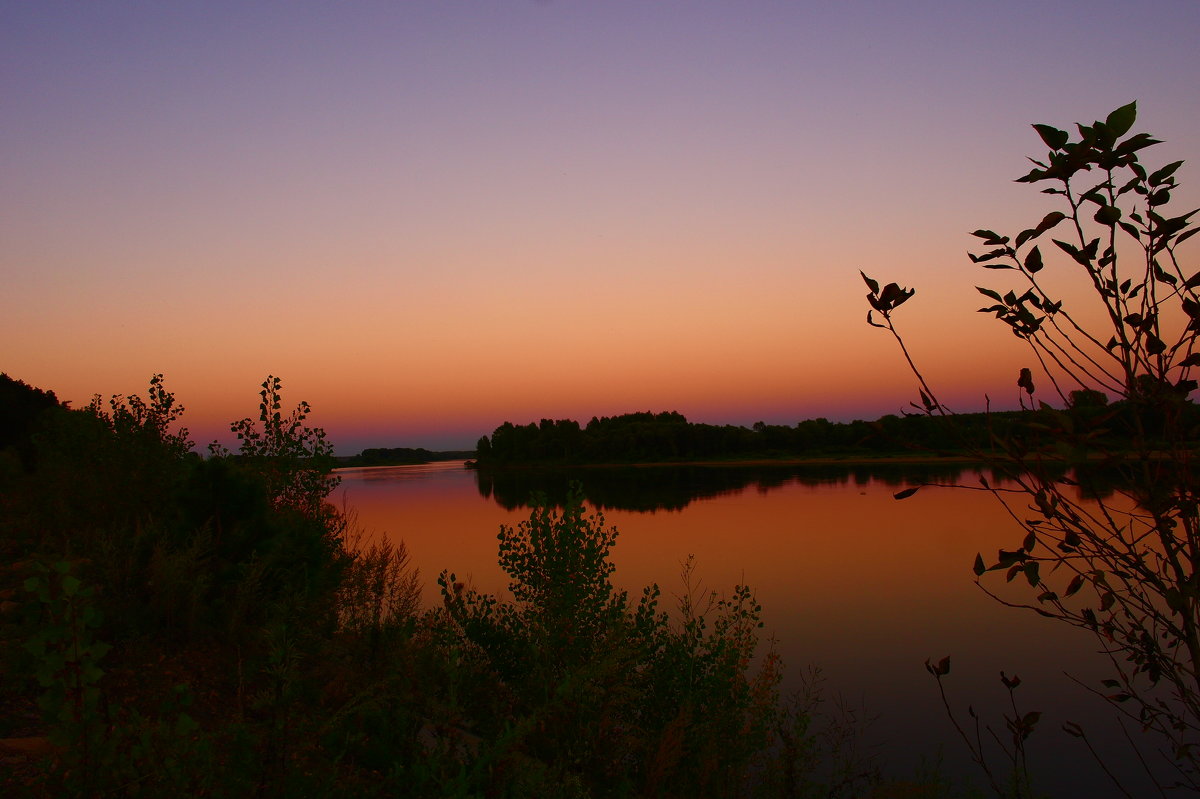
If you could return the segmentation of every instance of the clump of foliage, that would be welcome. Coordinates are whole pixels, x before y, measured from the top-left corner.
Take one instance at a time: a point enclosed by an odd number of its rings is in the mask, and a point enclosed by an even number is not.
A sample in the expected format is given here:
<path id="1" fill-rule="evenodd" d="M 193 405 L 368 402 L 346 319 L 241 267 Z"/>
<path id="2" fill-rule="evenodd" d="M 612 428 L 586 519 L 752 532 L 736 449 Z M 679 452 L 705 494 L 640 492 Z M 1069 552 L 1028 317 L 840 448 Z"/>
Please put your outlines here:
<path id="1" fill-rule="evenodd" d="M 304 423 L 312 410 L 307 402 L 301 402 L 285 417 L 282 412 L 281 379 L 272 375 L 261 384 L 258 420 L 248 417 L 231 424 L 231 430 L 240 442 L 239 458 L 252 465 L 265 483 L 273 505 L 279 508 L 289 508 L 310 515 L 319 513 L 325 505 L 325 499 L 338 483 L 338 479 L 330 474 L 334 464 L 333 446 L 327 439 L 323 429 L 310 427 Z M 228 452 L 216 441 L 208 447 L 214 456 L 229 456 Z"/>
<path id="2" fill-rule="evenodd" d="M 1200 506 L 1200 480 L 1195 470 L 1198 417 L 1190 397 L 1197 387 L 1194 370 L 1200 365 L 1200 273 L 1190 274 L 1178 257 L 1178 247 L 1197 232 L 1190 212 L 1174 216 L 1168 212 L 1182 160 L 1154 168 L 1141 164 L 1141 152 L 1159 142 L 1146 133 L 1131 133 L 1137 110 L 1132 102 L 1073 134 L 1044 124 L 1033 126 L 1048 150 L 1018 182 L 1036 185 L 1062 205 L 1013 237 L 985 229 L 973 232 L 985 249 L 970 256 L 972 262 L 1012 278 L 1012 287 L 977 288 L 992 304 L 979 310 L 994 316 L 1028 347 L 1034 361 L 1015 380 L 1022 407 L 1041 409 L 1036 435 L 995 436 L 990 462 L 1008 478 L 1001 487 L 982 480 L 982 487 L 1005 503 L 1023 536 L 1017 545 L 991 558 L 977 557 L 974 570 L 985 589 L 994 572 L 1025 582 L 1032 591 L 1031 601 L 1014 603 L 1062 623 L 1093 632 L 1112 665 L 1112 677 L 1096 688 L 1122 717 L 1156 736 L 1161 760 L 1153 766 L 1165 784 L 1200 788 Z M 912 360 L 892 316 L 914 292 L 891 283 L 884 287 L 864 274 L 870 292 L 868 321 L 893 333 L 918 378 L 921 414 L 944 417 L 950 414 Z M 1111 472 L 1112 495 L 1083 499 L 1063 467 L 1087 465 Z M 1067 269 L 1084 283 L 1089 307 L 1058 295 L 1045 275 Z M 1072 724 L 1067 731 L 1086 740 L 1086 731 Z M 948 669 L 948 662 L 933 669 L 939 679 Z"/>
<path id="3" fill-rule="evenodd" d="M 301 638 L 310 652 L 339 629 L 338 591 L 353 574 L 365 584 L 359 593 L 373 596 L 368 566 L 341 544 L 347 521 L 324 501 L 330 482 L 322 451 L 323 433 L 305 427 L 302 413 L 278 418 L 278 381 L 263 399 L 266 432 L 238 455 L 199 459 L 179 421 L 183 411 L 159 375 L 152 376 L 147 395 L 96 399 L 78 411 L 55 405 L 30 420 L 14 447 L 31 453 L 22 468 L 2 473 L 0 543 L 11 567 L 0 573 L 0 592 L 18 598 L 16 618 L 0 618 L 0 655 L 16 679 L 0 698 L 5 707 L 20 707 L 36 698 L 45 715 L 42 728 L 16 723 L 0 734 L 44 743 L 54 767 L 6 787 L 36 794 L 87 795 L 229 793 L 236 796 L 271 778 L 263 765 L 286 737 L 276 721 L 284 703 L 300 701 L 301 694 L 274 693 Z M 376 561 L 395 556 L 376 552 Z"/>
<path id="4" fill-rule="evenodd" d="M 529 521 L 500 529 L 500 563 L 511 579 L 512 603 L 469 589 L 445 572 L 439 579 L 453 647 L 476 682 L 493 685 L 491 712 L 472 720 L 472 733 L 480 736 L 491 758 L 505 769 L 519 768 L 551 784 L 575 784 L 589 796 L 656 794 L 667 786 L 683 795 L 735 795 L 746 785 L 750 768 L 771 742 L 778 705 L 779 659 L 769 653 L 756 673 L 751 668 L 762 611 L 748 588 L 739 585 L 729 598 L 684 596 L 678 625 L 659 609 L 659 587 L 649 586 L 636 604 L 612 586 L 610 552 L 618 534 L 599 513 L 586 513 L 578 484 L 560 511 L 542 499 L 535 501 Z M 701 613 L 694 603 L 708 603 Z"/>

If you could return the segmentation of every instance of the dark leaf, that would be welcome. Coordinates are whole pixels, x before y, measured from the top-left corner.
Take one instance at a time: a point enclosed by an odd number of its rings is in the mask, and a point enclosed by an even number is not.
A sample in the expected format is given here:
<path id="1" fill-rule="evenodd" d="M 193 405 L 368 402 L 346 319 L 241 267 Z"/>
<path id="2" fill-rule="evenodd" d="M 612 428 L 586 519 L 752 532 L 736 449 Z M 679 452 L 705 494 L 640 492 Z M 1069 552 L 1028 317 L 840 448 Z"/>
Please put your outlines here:
<path id="1" fill-rule="evenodd" d="M 1026 256 L 1024 263 L 1025 269 L 1034 274 L 1043 268 L 1043 262 L 1039 248 L 1035 246 Z"/>
<path id="2" fill-rule="evenodd" d="M 866 284 L 873 294 L 879 294 L 879 285 L 877 281 L 865 275 L 865 273 L 860 270 L 860 274 L 864 280 Z"/>
<path id="3" fill-rule="evenodd" d="M 1017 382 L 1018 387 L 1023 389 L 1030 395 L 1034 394 L 1035 388 L 1032 379 L 1031 371 L 1027 368 L 1022 368 L 1019 374 L 1019 378 Z"/>
<path id="4" fill-rule="evenodd" d="M 1152 261 L 1152 268 L 1154 276 L 1158 281 L 1166 283 L 1173 286 L 1178 283 L 1177 277 L 1163 270 L 1159 265 L 1157 261 Z"/>
<path id="5" fill-rule="evenodd" d="M 998 248 L 981 255 L 968 254 L 969 259 L 974 263 L 982 263 L 996 259 L 1008 255 L 1010 251 L 1005 248 Z"/>
<path id="6" fill-rule="evenodd" d="M 1056 239 L 1053 239 L 1054 243 L 1063 251 L 1072 256 L 1072 258 L 1083 265 L 1088 266 L 1088 261 L 1079 248 L 1068 242 Z"/>
<path id="7" fill-rule="evenodd" d="M 1140 233 L 1135 226 L 1127 222 L 1120 222 L 1119 225 L 1125 232 L 1136 240 L 1140 240 Z"/>
<path id="8" fill-rule="evenodd" d="M 883 288 L 879 298 L 881 303 L 891 308 L 897 307 L 905 302 L 914 295 L 915 289 L 904 289 L 900 287 L 895 283 L 889 283 Z"/>
<path id="9" fill-rule="evenodd" d="M 1029 558 L 1023 550 L 1010 551 L 1001 549 L 998 552 L 998 562 L 994 568 L 1006 568 L 1016 563 L 1018 566 Z"/>
<path id="10" fill-rule="evenodd" d="M 1105 124 L 1109 132 L 1115 139 L 1125 135 L 1131 128 L 1136 118 L 1136 100 L 1111 112 L 1106 119 Z"/>
<path id="11" fill-rule="evenodd" d="M 1039 563 L 1031 560 L 1024 563 L 1024 570 L 1025 576 L 1031 587 L 1035 587 L 1040 583 L 1039 567 Z"/>
<path id="12" fill-rule="evenodd" d="M 1061 212 L 1056 211 L 1048 213 L 1038 225 L 1036 231 L 1037 236 L 1053 228 L 1062 221 L 1068 217 Z"/>
<path id="13" fill-rule="evenodd" d="M 1153 139 L 1149 134 L 1141 133 L 1131 137 L 1117 147 L 1115 151 L 1118 155 L 1127 155 L 1150 146 L 1161 143 L 1161 140 Z"/>
<path id="14" fill-rule="evenodd" d="M 971 232 L 971 235 L 983 239 L 985 244 L 992 246 L 1005 244 L 1009 241 L 1008 237 L 1003 237 L 993 231 L 984 229 L 979 229 Z"/>
<path id="15" fill-rule="evenodd" d="M 1097 223 L 1109 226 L 1115 225 L 1121 219 L 1121 210 L 1114 206 L 1106 205 L 1102 205 L 1094 215 L 1094 219 Z"/>
<path id="16" fill-rule="evenodd" d="M 1060 150 L 1069 141 L 1069 134 L 1065 131 L 1043 124 L 1034 124 L 1032 126 L 1039 135 L 1044 143 L 1053 150 Z"/>
<path id="17" fill-rule="evenodd" d="M 1122 195 L 1138 188 L 1145 176 L 1138 175 L 1131 179 L 1118 190 L 1117 194 Z"/>
<path id="18" fill-rule="evenodd" d="M 1182 161 L 1177 161 L 1163 167 L 1149 175 L 1147 182 L 1152 186 L 1157 186 L 1174 173 L 1184 162 Z"/>
<path id="19" fill-rule="evenodd" d="M 919 486 L 905 489 L 897 492 L 893 495 L 895 500 L 901 500 L 910 497 L 918 491 L 920 487 Z"/>

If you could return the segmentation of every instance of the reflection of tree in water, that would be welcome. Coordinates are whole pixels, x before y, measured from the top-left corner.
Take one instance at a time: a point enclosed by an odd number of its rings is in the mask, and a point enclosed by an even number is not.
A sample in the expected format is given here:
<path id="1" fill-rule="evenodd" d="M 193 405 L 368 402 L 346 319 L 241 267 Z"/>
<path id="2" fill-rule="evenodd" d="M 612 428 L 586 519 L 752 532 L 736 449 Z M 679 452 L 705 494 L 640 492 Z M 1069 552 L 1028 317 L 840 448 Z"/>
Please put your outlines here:
<path id="1" fill-rule="evenodd" d="M 895 488 L 926 483 L 945 483 L 955 481 L 963 470 L 958 464 L 783 465 L 747 466 L 695 465 L 652 467 L 592 467 L 545 469 L 479 470 L 475 471 L 478 489 L 483 497 L 493 499 L 508 511 L 528 506 L 531 494 L 540 491 L 552 502 L 561 506 L 572 480 L 582 483 L 587 502 L 597 508 L 648 512 L 681 510 L 694 500 L 733 494 L 751 487 L 764 494 L 793 483 L 813 487 L 851 484 L 863 486 L 874 480 Z"/>
<path id="2" fill-rule="evenodd" d="M 1078 495 L 1084 499 L 1107 500 L 1117 493 L 1125 494 L 1134 500 L 1139 507 L 1146 508 L 1160 506 L 1165 496 L 1171 492 L 1185 490 L 1184 483 L 1186 476 L 1181 474 L 1179 465 L 1168 461 L 1153 462 L 1156 480 L 1147 480 L 1143 473 L 1147 463 L 1136 459 L 1114 458 L 1104 462 L 1089 462 L 1075 466 L 1071 475 L 1078 484 Z"/>

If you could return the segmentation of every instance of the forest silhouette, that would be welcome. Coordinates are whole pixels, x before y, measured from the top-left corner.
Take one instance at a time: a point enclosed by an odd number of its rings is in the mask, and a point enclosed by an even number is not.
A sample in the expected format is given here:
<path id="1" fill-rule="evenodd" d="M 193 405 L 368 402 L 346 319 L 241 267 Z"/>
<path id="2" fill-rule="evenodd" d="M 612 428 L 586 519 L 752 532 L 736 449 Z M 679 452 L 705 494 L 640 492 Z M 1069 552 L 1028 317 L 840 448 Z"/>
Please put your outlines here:
<path id="1" fill-rule="evenodd" d="M 543 464 L 659 463 L 745 459 L 875 459 L 892 456 L 906 456 L 910 459 L 981 455 L 992 450 L 996 440 L 1022 440 L 1036 446 L 1044 431 L 1063 414 L 1074 423 L 1096 427 L 1103 421 L 1102 437 L 1111 447 L 1119 447 L 1138 426 L 1152 422 L 1126 400 L 1110 404 L 1105 394 L 1091 390 L 1072 391 L 1064 409 L 1042 408 L 1026 411 L 959 413 L 949 417 L 909 412 L 902 415 L 887 415 L 875 421 L 832 422 L 824 418 L 806 420 L 792 426 L 757 423 L 751 427 L 691 423 L 680 412 L 638 412 L 609 417 L 593 417 L 585 426 L 572 419 L 548 420 L 522 425 L 505 422 L 477 443 L 476 457 L 479 467 Z M 1186 409 L 1189 421 L 1200 422 L 1200 413 L 1190 404 Z M 1162 422 L 1157 422 L 1157 434 L 1162 435 Z"/>

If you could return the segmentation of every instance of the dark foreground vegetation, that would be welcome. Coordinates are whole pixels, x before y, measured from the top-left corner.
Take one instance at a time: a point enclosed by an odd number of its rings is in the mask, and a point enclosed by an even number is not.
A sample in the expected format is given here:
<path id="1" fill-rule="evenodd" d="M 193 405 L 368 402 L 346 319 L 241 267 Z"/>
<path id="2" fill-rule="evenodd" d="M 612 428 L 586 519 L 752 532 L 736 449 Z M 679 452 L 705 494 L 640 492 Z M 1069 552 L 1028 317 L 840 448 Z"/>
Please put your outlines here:
<path id="1" fill-rule="evenodd" d="M 1110 404 L 1106 393 L 1094 390 L 1071 391 L 1063 409 L 1037 408 L 1022 411 L 956 414 L 952 419 L 923 412 L 889 415 L 874 421 L 832 422 L 824 418 L 801 421 L 796 426 L 756 424 L 751 428 L 689 422 L 680 412 L 643 412 L 591 419 L 584 427 L 570 418 L 518 425 L 506 422 L 478 441 L 475 457 L 480 468 L 538 464 L 588 464 L 651 463 L 761 459 L 874 459 L 899 456 L 954 456 L 978 459 L 981 454 L 997 454 L 995 440 L 1021 440 L 1036 445 L 1063 415 L 1074 424 L 1100 430 L 1097 437 L 1116 448 L 1137 429 L 1139 411 L 1124 400 Z M 1188 410 L 1192 421 L 1200 424 L 1200 413 L 1194 407 Z"/>
<path id="2" fill-rule="evenodd" d="M 342 796 L 519 797 L 860 795 L 880 788 L 872 769 L 842 756 L 811 699 L 779 700 L 780 661 L 758 645 L 760 608 L 745 585 L 722 597 L 697 591 L 689 569 L 678 602 L 664 609 L 657 585 L 632 598 L 612 587 L 609 553 L 618 533 L 584 508 L 577 487 L 556 506 L 536 500 L 528 521 L 499 533 L 499 561 L 511 578 L 511 599 L 482 595 L 443 572 L 439 607 L 422 610 L 418 578 L 401 545 L 364 541 L 350 517 L 325 501 L 333 485 L 331 448 L 320 429 L 306 425 L 307 405 L 283 412 L 278 379 L 263 382 L 259 415 L 232 424 L 242 443 L 238 454 L 213 446 L 205 459 L 193 453 L 174 398 L 156 375 L 146 396 L 116 397 L 71 411 L 50 395 L 3 375 L 0 379 L 1 595 L 0 792 L 6 796 Z"/>
<path id="3" fill-rule="evenodd" d="M 1044 735 L 1064 734 L 1077 739 L 1124 797 L 1200 793 L 1200 477 L 1196 470 L 1199 427 L 1193 401 L 1200 364 L 1200 273 L 1185 265 L 1180 247 L 1199 230 L 1191 221 L 1197 210 L 1176 214 L 1170 208 L 1182 160 L 1147 168 L 1141 161 L 1143 151 L 1162 142 L 1133 130 L 1137 105 L 1130 103 L 1072 133 L 1043 123 L 1033 126 L 1044 148 L 1017 182 L 1036 186 L 1053 209 L 1014 236 L 979 228 L 970 261 L 988 271 L 981 313 L 993 316 L 1028 349 L 1029 365 L 1014 376 L 1022 406 L 1040 414 L 1037 439 L 1010 434 L 996 436 L 979 456 L 1009 479 L 1002 486 L 984 479 L 969 488 L 991 492 L 1009 511 L 1014 523 L 1013 544 L 993 555 L 978 554 L 973 568 L 982 589 L 992 594 L 1001 576 L 1030 590 L 1027 599 L 1003 601 L 1092 634 L 1096 648 L 1110 659 L 1110 676 L 1086 687 L 1109 704 L 1128 744 L 1123 761 L 1140 765 L 1139 773 L 1122 772 L 1110 753 L 1097 748 L 1098 733 L 1071 722 L 1044 732 L 1038 711 L 1017 712 L 1017 701 L 1002 723 L 984 724 L 974 710 L 956 712 L 948 694 L 951 658 L 927 661 L 955 728 L 997 796 L 1030 797 L 1039 795 L 1027 763 Z M 898 308 L 914 296 L 914 290 L 865 275 L 869 323 L 891 335 L 912 370 L 920 400 L 916 407 L 932 424 L 954 425 L 956 418 L 919 367 L 896 322 Z M 1096 463 L 1112 474 L 1113 493 L 1082 500 L 1063 463 Z M 1072 413 L 1080 395 L 1113 397 L 1115 412 L 1101 408 L 1087 417 Z M 1021 681 L 1001 673 L 1001 680 L 1011 696 Z M 1074 280 L 1078 290 L 1059 293 Z"/>

